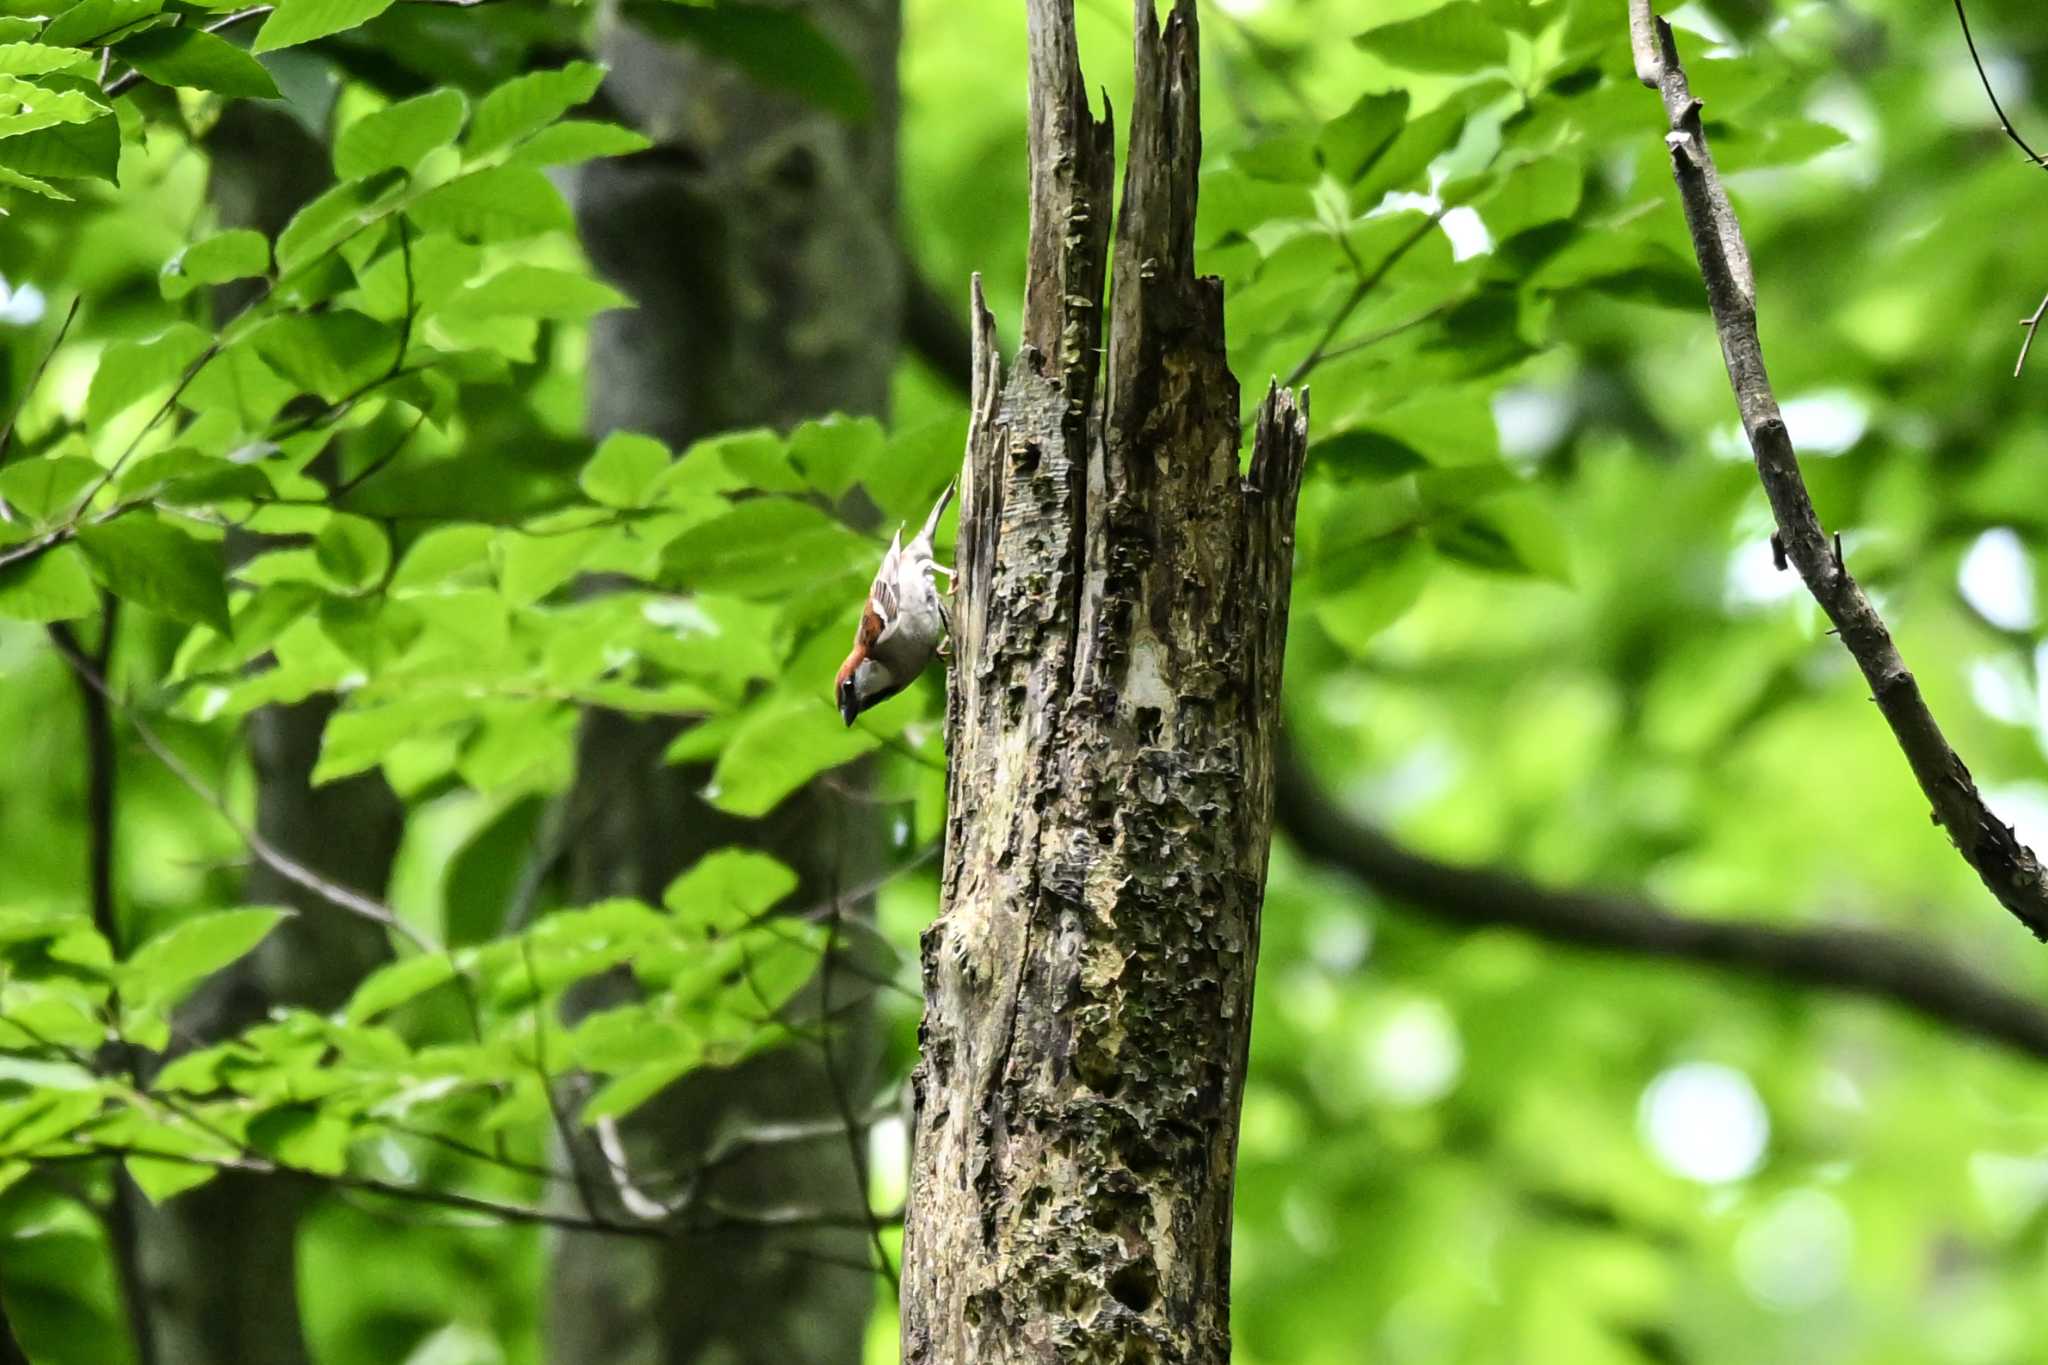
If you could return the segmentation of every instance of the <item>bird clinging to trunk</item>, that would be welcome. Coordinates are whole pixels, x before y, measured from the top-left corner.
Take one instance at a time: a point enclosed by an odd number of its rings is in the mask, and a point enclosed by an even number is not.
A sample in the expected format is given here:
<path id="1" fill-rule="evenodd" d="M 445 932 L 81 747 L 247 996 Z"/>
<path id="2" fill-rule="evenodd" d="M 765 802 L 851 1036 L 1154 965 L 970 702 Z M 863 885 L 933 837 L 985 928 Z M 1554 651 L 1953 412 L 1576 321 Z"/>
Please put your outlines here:
<path id="1" fill-rule="evenodd" d="M 955 490 L 949 482 L 918 534 L 904 545 L 900 525 L 872 584 L 852 649 L 838 672 L 835 687 L 836 706 L 849 728 L 860 713 L 907 688 L 940 650 L 950 623 L 933 574 L 945 574 L 950 585 L 953 571 L 933 561 L 933 536 Z"/>

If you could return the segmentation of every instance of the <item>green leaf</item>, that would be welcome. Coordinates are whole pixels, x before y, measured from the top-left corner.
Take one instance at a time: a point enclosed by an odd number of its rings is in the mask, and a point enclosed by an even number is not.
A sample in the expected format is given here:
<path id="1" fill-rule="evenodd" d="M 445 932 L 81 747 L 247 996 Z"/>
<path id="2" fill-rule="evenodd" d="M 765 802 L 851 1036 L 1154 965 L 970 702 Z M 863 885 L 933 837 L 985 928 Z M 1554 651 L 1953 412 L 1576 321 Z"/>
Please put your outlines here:
<path id="1" fill-rule="evenodd" d="M 354 120 L 336 137 L 333 158 L 336 175 L 345 180 L 361 178 L 392 167 L 410 174 L 427 154 L 441 147 L 451 145 L 460 131 L 468 104 L 458 90 L 440 89 L 392 105 Z"/>
<path id="2" fill-rule="evenodd" d="M 86 403 L 87 427 L 97 431 L 132 405 L 174 385 L 206 351 L 212 339 L 192 324 L 179 322 L 153 338 L 138 342 L 119 342 L 107 348 L 95 370 Z"/>
<path id="3" fill-rule="evenodd" d="M 817 774 L 841 765 L 878 747 L 882 739 L 866 728 L 846 728 L 827 697 L 829 677 L 820 684 L 815 695 L 784 695 L 766 699 L 750 713 L 725 746 L 705 795 L 712 805 L 741 816 L 762 816 Z"/>
<path id="4" fill-rule="evenodd" d="M 119 974 L 124 1003 L 143 1008 L 163 1008 L 174 1004 L 205 977 L 233 963 L 260 943 L 292 911 L 272 908 L 247 908 L 196 915 L 145 941 L 120 967 Z"/>
<path id="5" fill-rule="evenodd" d="M 1366 655 L 1375 637 L 1409 610 L 1419 598 L 1428 580 L 1434 556 L 1421 536 L 1410 533 L 1393 539 L 1359 566 L 1353 586 L 1315 601 L 1315 618 L 1332 639 L 1355 655 Z"/>
<path id="6" fill-rule="evenodd" d="M 730 63 L 764 85 L 789 92 L 850 123 L 864 123 L 872 115 L 872 95 L 854 63 L 806 17 L 798 11 L 731 1 L 713 6 L 695 6 L 660 0 L 626 0 L 624 11 L 633 22 L 660 37 L 681 40 Z"/>
<path id="7" fill-rule="evenodd" d="M 279 270 L 289 273 L 300 269 L 349 236 L 380 209 L 381 203 L 404 179 L 393 172 L 365 180 L 346 181 L 327 190 L 302 207 L 277 237 L 275 254 Z"/>
<path id="8" fill-rule="evenodd" d="M 597 159 L 628 155 L 652 147 L 652 140 L 637 132 L 611 124 L 585 120 L 566 120 L 544 128 L 516 147 L 507 159 L 509 164 L 538 166 L 574 164 Z"/>
<path id="9" fill-rule="evenodd" d="M 585 1124 L 594 1124 L 603 1118 L 621 1119 L 652 1099 L 698 1064 L 700 1059 L 694 1056 L 682 1056 L 651 1063 L 615 1077 L 599 1088 L 583 1106 L 580 1117 Z"/>
<path id="10" fill-rule="evenodd" d="M 739 848 L 726 848 L 709 853 L 672 881 L 663 893 L 663 903 L 686 924 L 726 934 L 753 920 L 797 890 L 798 875 L 784 863 L 762 852 Z"/>
<path id="11" fill-rule="evenodd" d="M 1325 126 L 1316 143 L 1324 169 L 1344 183 L 1356 182 L 1390 148 L 1408 119 L 1409 97 L 1405 91 L 1388 94 L 1368 94 L 1360 98 L 1351 109 Z"/>
<path id="12" fill-rule="evenodd" d="M 1391 478 L 1430 466 L 1431 462 L 1412 445 L 1396 436 L 1367 428 L 1358 428 L 1331 436 L 1315 443 L 1310 457 L 1319 470 L 1328 470 L 1339 478 L 1352 477 L 1375 481 Z"/>
<path id="13" fill-rule="evenodd" d="M 315 540 L 315 555 L 320 567 L 344 588 L 358 590 L 370 587 L 382 580 L 390 564 L 390 546 L 384 532 L 376 523 L 352 514 L 335 513 Z"/>
<path id="14" fill-rule="evenodd" d="M 604 68 L 589 62 L 573 62 L 557 70 L 531 72 L 512 79 L 488 92 L 479 102 L 464 142 L 465 156 L 475 159 L 548 126 L 570 109 L 587 102 L 602 83 Z"/>
<path id="15" fill-rule="evenodd" d="M 735 486 L 774 492 L 801 493 L 813 486 L 792 460 L 793 437 L 788 441 L 771 430 L 759 428 L 721 434 L 693 444 L 683 457 L 687 461 L 715 460 L 724 465 L 736 481 Z M 819 463 L 829 474 L 833 463 L 828 440 L 821 443 L 814 434 L 806 441 L 820 457 Z"/>
<path id="16" fill-rule="evenodd" d="M 530 798 L 513 801 L 473 833 L 449 859 L 443 886 L 447 943 L 461 945 L 487 941 L 505 930 L 507 916 L 516 901 L 548 803 Z"/>
<path id="17" fill-rule="evenodd" d="M 755 597 L 779 597 L 838 574 L 880 553 L 873 546 L 809 503 L 773 496 L 749 499 L 714 519 L 683 532 L 664 551 L 662 570 L 665 583 L 692 590 Z"/>
<path id="18" fill-rule="evenodd" d="M 342 1119 L 306 1105 L 271 1110 L 252 1121 L 247 1134 L 250 1145 L 256 1150 L 294 1168 L 334 1174 L 344 1169 L 352 1127 Z"/>
<path id="19" fill-rule="evenodd" d="M 166 299 L 181 299 L 196 287 L 265 274 L 270 267 L 270 251 L 268 239 L 254 229 L 231 229 L 205 239 L 188 247 L 166 262 L 160 273 L 159 286 Z"/>
<path id="20" fill-rule="evenodd" d="M 104 469 L 94 461 L 79 455 L 57 455 L 22 461 L 8 466 L 0 474 L 0 496 L 8 505 L 38 522 L 46 522 L 69 510 L 80 494 L 102 476 Z"/>
<path id="21" fill-rule="evenodd" d="M 592 500 L 612 507 L 633 508 L 645 506 L 655 484 L 670 468 L 673 457 L 663 444 L 651 437 L 631 432 L 618 432 L 606 437 L 579 475 L 579 486 Z"/>
<path id="22" fill-rule="evenodd" d="M 420 700 L 372 707 L 349 707 L 331 716 L 322 734 L 321 754 L 310 780 L 316 786 L 378 766 L 400 742 L 428 737 L 447 730 L 468 731 L 475 720 L 476 706 L 472 699 L 444 694 L 428 694 Z"/>
<path id="23" fill-rule="evenodd" d="M 614 288 L 577 272 L 517 263 L 478 283 L 450 295 L 440 308 L 441 314 L 476 317 L 522 316 L 581 322 L 604 310 L 631 306 L 631 300 Z"/>
<path id="24" fill-rule="evenodd" d="M 33 178 L 95 178 L 113 182 L 117 179 L 120 145 L 119 121 L 111 114 L 86 122 L 65 122 L 12 136 L 0 126 L 0 170 Z"/>
<path id="25" fill-rule="evenodd" d="M 1372 209 L 1387 192 L 1405 189 L 1420 184 L 1432 161 L 1458 143 L 1468 116 L 1510 89 L 1506 82 L 1495 79 L 1464 88 L 1436 108 L 1409 119 L 1391 145 L 1361 172 L 1352 189 L 1352 203 L 1361 210 Z"/>
<path id="26" fill-rule="evenodd" d="M 121 1162 L 135 1184 L 152 1203 L 160 1205 L 176 1196 L 205 1184 L 221 1173 L 218 1167 L 200 1160 L 186 1162 L 163 1158 L 128 1156 Z M 160 1142 L 153 1141 L 148 1148 L 153 1151 L 170 1150 Z"/>
<path id="27" fill-rule="evenodd" d="M 1488 501 L 1435 535 L 1438 550 L 1445 555 L 1496 572 L 1533 575 L 1569 586 L 1572 578 L 1568 540 L 1551 511 L 1532 492 L 1507 496 Z"/>
<path id="28" fill-rule="evenodd" d="M 610 532 L 605 528 L 529 534 L 510 529 L 500 534 L 493 547 L 500 589 L 510 603 L 523 607 L 540 601 L 576 576 Z"/>
<path id="29" fill-rule="evenodd" d="M 281 0 L 254 39 L 253 51 L 262 53 L 290 47 L 356 27 L 383 13 L 394 0 Z"/>
<path id="30" fill-rule="evenodd" d="M 0 165 L 0 187 L 22 190 L 61 202 L 73 202 L 73 197 L 44 181 Z"/>
<path id="31" fill-rule="evenodd" d="M 373 676 L 386 671 L 417 642 L 425 626 L 415 604 L 375 594 L 360 596 L 329 596 L 320 601 L 318 616 L 321 629 L 328 639 Z"/>
<path id="32" fill-rule="evenodd" d="M 454 979 L 458 971 L 454 958 L 445 952 L 404 958 L 379 968 L 363 979 L 346 1006 L 345 1017 L 349 1023 L 359 1025 L 438 986 Z"/>
<path id="33" fill-rule="evenodd" d="M 11 137 L 59 124 L 92 122 L 111 113 L 91 81 L 77 77 L 51 72 L 40 82 L 9 75 L 0 75 L 0 137 Z"/>
<path id="34" fill-rule="evenodd" d="M 540 170 L 529 167 L 507 166 L 478 171 L 447 183 L 423 196 L 407 210 L 410 217 L 424 231 L 442 231 L 467 240 L 488 243 L 520 240 L 551 231 L 573 231 L 573 215 L 560 193 Z"/>
<path id="35" fill-rule="evenodd" d="M 54 47 L 32 42 L 0 42 L 0 75 L 36 76 L 62 71 L 90 74 L 94 68 L 94 60 L 90 54 L 72 48 Z"/>
<path id="36" fill-rule="evenodd" d="M 1469 0 L 1460 0 L 1417 17 L 1371 29 L 1355 38 L 1356 45 L 1396 66 L 1413 71 L 1466 75 L 1480 69 L 1506 64 L 1508 53 L 1506 38 L 1500 26 Z"/>
<path id="37" fill-rule="evenodd" d="M 80 0 L 49 21 L 39 37 L 43 44 L 62 47 L 93 47 L 103 40 L 157 13 L 161 8 L 162 0 Z"/>
<path id="38" fill-rule="evenodd" d="M 1480 214 L 1495 241 L 1503 241 L 1527 229 L 1569 218 L 1578 210 L 1584 171 L 1575 157 L 1555 156 L 1534 160 L 1511 171 L 1498 189 L 1481 202 Z"/>
<path id="39" fill-rule="evenodd" d="M 85 618 L 97 612 L 99 599 L 75 546 L 59 545 L 27 560 L 0 568 L 0 618 L 43 622 Z"/>
<path id="40" fill-rule="evenodd" d="M 397 357 L 398 334 L 387 325 L 351 309 L 333 309 L 313 314 L 289 314 L 267 321 L 250 339 L 256 350 L 276 371 L 329 403 L 337 403 L 389 371 Z"/>
<path id="41" fill-rule="evenodd" d="M 110 593 L 184 623 L 209 625 L 225 635 L 231 628 L 225 592 L 225 572 L 219 545 L 200 541 L 144 513 L 130 513 L 115 520 L 81 527 L 77 538 L 97 579 Z"/>
<path id="42" fill-rule="evenodd" d="M 265 586 L 237 601 L 232 614 L 233 635 L 221 635 L 208 628 L 193 631 L 180 649 L 171 674 L 174 680 L 237 669 L 272 646 L 282 632 L 327 599 L 325 593 L 308 583 L 288 582 Z"/>
<path id="43" fill-rule="evenodd" d="M 852 418 L 837 415 L 802 424 L 791 434 L 787 458 L 804 476 L 810 486 L 837 499 L 863 476 L 871 472 L 882 456 L 886 443 L 881 425 L 872 418 Z M 727 465 L 741 471 L 730 457 Z"/>
<path id="44" fill-rule="evenodd" d="M 157 28 L 123 41 L 115 49 L 116 55 L 157 84 L 210 91 L 237 98 L 276 99 L 280 93 L 268 70 L 247 52 L 214 34 L 183 26 Z"/>
<path id="45" fill-rule="evenodd" d="M 299 393 L 299 387 L 279 377 L 251 345 L 233 345 L 206 363 L 186 388 L 180 403 L 193 413 L 216 413 L 235 420 L 242 432 L 259 433 L 288 401 Z"/>

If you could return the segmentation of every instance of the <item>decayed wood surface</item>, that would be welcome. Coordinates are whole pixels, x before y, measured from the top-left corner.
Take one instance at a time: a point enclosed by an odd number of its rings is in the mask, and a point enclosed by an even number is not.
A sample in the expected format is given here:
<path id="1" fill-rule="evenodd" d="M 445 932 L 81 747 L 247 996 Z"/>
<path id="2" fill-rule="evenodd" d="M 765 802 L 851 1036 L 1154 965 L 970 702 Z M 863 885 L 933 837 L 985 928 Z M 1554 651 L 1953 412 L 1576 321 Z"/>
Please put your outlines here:
<path id="1" fill-rule="evenodd" d="M 1091 113 L 1073 36 L 1071 0 L 1030 0 L 1032 213 L 1026 303 L 1018 353 L 1006 367 L 976 282 L 973 416 L 963 480 L 949 710 L 950 810 L 943 913 L 924 936 L 925 1017 L 904 1270 L 903 1357 L 914 1365 L 988 1365 L 1010 1361 L 1216 1362 L 1228 1358 L 1228 1267 L 1232 1177 L 1272 806 L 1273 766 L 1296 498 L 1306 446 L 1307 404 L 1275 389 L 1259 409 L 1249 472 L 1240 471 L 1239 389 L 1224 360 L 1221 283 L 1194 275 L 1193 230 L 1200 142 L 1195 4 L 1179 0 L 1162 29 L 1148 0 L 1136 1 L 1136 93 L 1107 327 L 1102 306 L 1111 225 L 1112 130 Z"/>

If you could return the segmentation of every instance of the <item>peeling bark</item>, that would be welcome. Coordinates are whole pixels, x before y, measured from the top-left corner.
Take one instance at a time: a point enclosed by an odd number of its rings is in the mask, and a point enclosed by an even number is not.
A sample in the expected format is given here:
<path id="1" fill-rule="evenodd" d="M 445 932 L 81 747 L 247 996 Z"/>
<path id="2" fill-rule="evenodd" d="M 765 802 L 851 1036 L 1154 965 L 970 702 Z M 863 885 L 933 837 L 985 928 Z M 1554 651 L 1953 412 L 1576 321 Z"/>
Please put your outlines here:
<path id="1" fill-rule="evenodd" d="M 1194 275 L 1193 230 L 1200 149 L 1196 7 L 1178 0 L 1162 31 L 1149 0 L 1136 0 L 1136 96 L 1118 234 L 1105 394 L 1097 396 L 1112 136 L 1088 111 L 1068 0 L 1030 0 L 1032 221 L 1021 351 L 1005 373 L 976 283 L 973 416 L 963 477 L 955 656 L 950 685 L 950 809 L 943 913 L 923 938 L 925 1013 L 904 1281 L 903 1352 L 912 1365 L 1031 1361 L 1202 1362 L 1227 1360 L 1229 1241 L 1234 1160 L 1272 807 L 1274 755 L 1297 491 L 1306 447 L 1306 403 L 1274 388 L 1258 411 L 1249 476 L 1240 473 L 1239 389 L 1225 362 L 1220 282 Z"/>

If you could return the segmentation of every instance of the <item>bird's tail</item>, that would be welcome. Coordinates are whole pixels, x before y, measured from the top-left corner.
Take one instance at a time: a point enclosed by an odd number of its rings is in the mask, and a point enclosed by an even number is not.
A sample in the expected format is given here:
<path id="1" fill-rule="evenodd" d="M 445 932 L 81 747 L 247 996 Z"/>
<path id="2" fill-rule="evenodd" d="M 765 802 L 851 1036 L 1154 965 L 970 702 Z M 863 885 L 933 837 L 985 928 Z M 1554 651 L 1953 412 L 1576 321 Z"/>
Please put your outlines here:
<path id="1" fill-rule="evenodd" d="M 913 544 L 922 546 L 928 556 L 931 551 L 934 537 L 938 526 L 954 495 L 955 484 L 950 481 L 936 503 Z"/>

